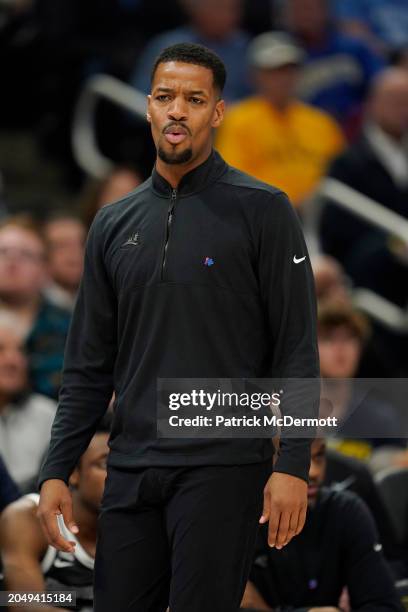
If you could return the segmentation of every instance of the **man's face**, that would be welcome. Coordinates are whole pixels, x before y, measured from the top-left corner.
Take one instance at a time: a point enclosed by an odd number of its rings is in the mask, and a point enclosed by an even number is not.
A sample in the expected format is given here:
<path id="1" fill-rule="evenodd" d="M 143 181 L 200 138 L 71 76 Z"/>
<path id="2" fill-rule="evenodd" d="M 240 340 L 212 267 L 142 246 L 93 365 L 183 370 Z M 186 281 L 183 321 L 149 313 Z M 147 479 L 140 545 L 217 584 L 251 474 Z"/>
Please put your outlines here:
<path id="1" fill-rule="evenodd" d="M 328 25 L 329 16 L 327 4 L 327 0 L 287 0 L 284 6 L 285 13 L 284 18 L 286 24 L 289 30 L 303 36 L 313 36 L 318 35 L 325 31 Z"/>
<path id="2" fill-rule="evenodd" d="M 23 338 L 10 327 L 0 327 L 0 394 L 7 397 L 12 396 L 22 391 L 26 385 L 27 381 L 27 362 L 23 346 Z"/>
<path id="3" fill-rule="evenodd" d="M 362 347 L 360 339 L 346 325 L 342 325 L 329 330 L 320 330 L 318 336 L 318 341 L 321 373 L 323 377 L 332 378 L 349 378 L 354 376 L 357 370 L 361 355 Z"/>
<path id="4" fill-rule="evenodd" d="M 308 504 L 312 506 L 315 502 L 320 488 L 321 487 L 325 477 L 326 463 L 326 446 L 324 440 L 319 438 L 319 439 L 314 440 L 311 446 L 311 463 L 309 473 L 308 496 Z"/>
<path id="5" fill-rule="evenodd" d="M 93 512 L 98 513 L 103 493 L 107 471 L 106 463 L 109 450 L 108 445 L 108 433 L 101 432 L 94 435 L 87 449 L 81 458 L 79 464 L 71 475 L 70 484 L 77 489 L 81 501 L 87 508 Z"/>
<path id="6" fill-rule="evenodd" d="M 259 69 L 254 71 L 254 76 L 256 88 L 259 93 L 273 104 L 279 107 L 284 107 L 294 98 L 296 87 L 300 73 L 299 66 L 291 64 L 272 69 Z"/>
<path id="7" fill-rule="evenodd" d="M 406 137 L 408 133 L 408 74 L 402 72 L 399 78 L 390 79 L 385 83 L 373 95 L 369 103 L 368 108 L 370 118 L 382 128 L 390 136 L 398 139 Z"/>
<path id="8" fill-rule="evenodd" d="M 181 62 L 166 62 L 158 65 L 152 85 L 152 94 L 148 96 L 148 110 L 147 117 L 152 129 L 152 134 L 159 158 L 166 164 L 185 164 L 193 161 L 211 147 L 212 137 L 212 130 L 220 125 L 223 116 L 224 104 L 222 100 L 218 100 L 218 94 L 214 87 L 212 70 L 204 67 Z"/>
<path id="9" fill-rule="evenodd" d="M 56 283 L 69 290 L 74 290 L 78 287 L 82 273 L 84 252 L 85 234 L 85 229 L 81 222 L 74 219 L 63 219 L 53 221 L 47 224 L 45 232 L 49 247 L 49 270 L 50 274 Z"/>
<path id="10" fill-rule="evenodd" d="M 36 235 L 28 230 L 17 227 L 8 226 L 0 230 L 0 298 L 22 300 L 36 297 L 44 286 L 46 281 L 45 247 Z"/>

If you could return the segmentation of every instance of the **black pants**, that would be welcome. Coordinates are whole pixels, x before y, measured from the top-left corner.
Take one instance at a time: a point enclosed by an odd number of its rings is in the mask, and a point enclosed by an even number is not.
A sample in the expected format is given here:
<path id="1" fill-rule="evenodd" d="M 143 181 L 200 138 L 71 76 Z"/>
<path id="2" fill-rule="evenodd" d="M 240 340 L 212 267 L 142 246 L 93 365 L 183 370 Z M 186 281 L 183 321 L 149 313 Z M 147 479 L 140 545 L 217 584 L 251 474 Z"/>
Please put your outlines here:
<path id="1" fill-rule="evenodd" d="M 127 471 L 109 467 L 98 527 L 98 535 L 95 565 L 95 612 L 165 612 L 169 605 L 171 612 L 236 612 L 239 608 L 251 564 L 259 519 L 262 511 L 263 489 L 272 470 L 272 459 L 260 463 L 244 465 L 180 468 L 152 468 Z"/>

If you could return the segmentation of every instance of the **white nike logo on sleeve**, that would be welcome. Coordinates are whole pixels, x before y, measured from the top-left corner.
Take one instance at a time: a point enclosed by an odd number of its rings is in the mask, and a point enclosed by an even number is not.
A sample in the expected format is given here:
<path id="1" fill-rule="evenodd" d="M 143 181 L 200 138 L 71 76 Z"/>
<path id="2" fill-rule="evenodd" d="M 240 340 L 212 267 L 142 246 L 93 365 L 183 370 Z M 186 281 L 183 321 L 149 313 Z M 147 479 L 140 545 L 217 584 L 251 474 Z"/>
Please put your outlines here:
<path id="1" fill-rule="evenodd" d="M 293 260 L 294 263 L 297 264 L 301 262 L 306 259 L 306 256 L 299 258 L 296 257 L 296 255 L 294 255 Z"/>

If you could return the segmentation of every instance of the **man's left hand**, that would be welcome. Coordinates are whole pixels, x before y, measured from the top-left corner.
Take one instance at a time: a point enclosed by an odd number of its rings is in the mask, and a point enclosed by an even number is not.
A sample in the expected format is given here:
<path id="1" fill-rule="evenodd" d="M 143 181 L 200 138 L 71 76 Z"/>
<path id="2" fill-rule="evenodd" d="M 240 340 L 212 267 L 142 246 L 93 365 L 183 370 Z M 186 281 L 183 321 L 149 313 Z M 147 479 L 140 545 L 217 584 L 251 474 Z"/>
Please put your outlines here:
<path id="1" fill-rule="evenodd" d="M 305 523 L 307 507 L 307 483 L 300 478 L 287 474 L 278 472 L 274 472 L 268 480 L 264 489 L 264 502 L 262 515 L 259 522 L 262 524 L 269 520 L 268 537 L 268 542 L 269 546 L 279 549 L 288 544 L 293 537 L 301 532 Z"/>

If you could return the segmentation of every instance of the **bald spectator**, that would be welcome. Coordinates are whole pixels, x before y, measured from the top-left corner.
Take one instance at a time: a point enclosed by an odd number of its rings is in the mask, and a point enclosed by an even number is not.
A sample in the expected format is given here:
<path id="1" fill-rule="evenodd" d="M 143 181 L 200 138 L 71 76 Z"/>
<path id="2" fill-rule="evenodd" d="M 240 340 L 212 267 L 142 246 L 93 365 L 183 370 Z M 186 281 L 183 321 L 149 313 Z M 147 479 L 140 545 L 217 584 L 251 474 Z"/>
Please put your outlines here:
<path id="1" fill-rule="evenodd" d="M 335 160 L 330 170 L 329 175 L 404 217 L 408 217 L 408 155 L 406 146 L 408 135 L 408 71 L 398 68 L 389 68 L 382 72 L 374 82 L 368 101 L 365 125 L 362 137 Z M 408 299 L 408 274 L 406 249 L 374 226 L 360 220 L 350 213 L 327 201 L 321 218 L 320 229 L 321 244 L 324 251 L 339 260 L 356 286 L 368 288 L 395 303 L 405 307 Z"/>
<path id="2" fill-rule="evenodd" d="M 285 26 L 298 40 L 305 50 L 307 56 L 305 69 L 299 87 L 299 93 L 304 100 L 332 114 L 343 126 L 348 134 L 356 129 L 362 105 L 372 78 L 384 65 L 383 59 L 361 40 L 348 36 L 338 31 L 330 12 L 331 6 L 329 0 L 287 0 L 282 4 L 283 10 L 282 18 Z"/>
<path id="3" fill-rule="evenodd" d="M 132 84 L 138 89 L 146 93 L 150 93 L 150 68 L 161 51 L 172 44 L 184 42 L 197 43 L 210 48 L 220 56 L 226 67 L 228 77 L 224 92 L 226 100 L 238 100 L 247 94 L 249 90 L 244 57 L 249 40 L 249 36 L 239 28 L 242 16 L 242 0 L 183 0 L 183 5 L 189 17 L 188 23 L 184 26 L 159 34 L 150 41 L 138 60 L 137 67 L 132 79 Z"/>
<path id="4" fill-rule="evenodd" d="M 57 405 L 51 399 L 29 391 L 27 361 L 24 349 L 24 328 L 16 317 L 9 313 L 0 312 L 0 445 L 2 457 L 10 475 L 23 491 L 35 486 L 35 482 L 43 456 L 49 444 L 50 432 Z"/>
<path id="5" fill-rule="evenodd" d="M 44 297 L 44 291 L 48 281 L 47 254 L 46 244 L 36 225 L 27 217 L 13 217 L 0 223 L 0 307 L 14 314 L 24 328 L 26 336 L 26 348 L 29 359 L 30 380 L 34 390 L 55 398 L 59 389 L 65 342 L 70 320 L 70 311 L 59 308 Z"/>
<path id="6" fill-rule="evenodd" d="M 84 247 L 86 236 L 86 228 L 81 220 L 70 213 L 61 213 L 49 218 L 44 225 L 43 229 L 48 248 L 48 269 L 50 277 L 50 282 L 45 290 L 46 297 L 54 304 L 68 310 L 72 310 L 74 305 L 83 269 Z"/>
<path id="7" fill-rule="evenodd" d="M 218 132 L 216 147 L 229 164 L 285 191 L 298 208 L 314 190 L 332 158 L 342 150 L 344 143 L 342 132 L 333 119 L 325 113 L 296 99 L 295 90 L 302 70 L 303 52 L 286 33 L 268 32 L 256 37 L 249 48 L 249 62 L 252 68 L 256 95 L 236 104 L 226 114 L 223 123 Z"/>

